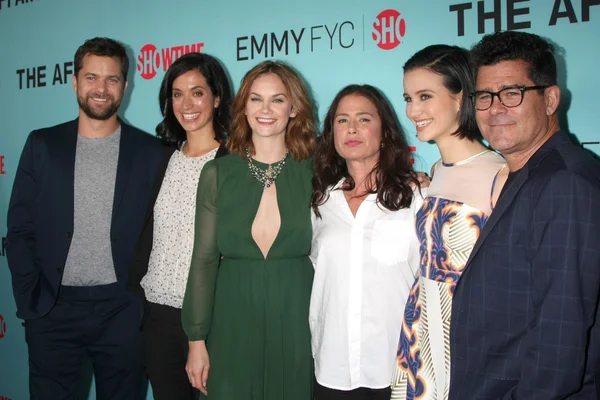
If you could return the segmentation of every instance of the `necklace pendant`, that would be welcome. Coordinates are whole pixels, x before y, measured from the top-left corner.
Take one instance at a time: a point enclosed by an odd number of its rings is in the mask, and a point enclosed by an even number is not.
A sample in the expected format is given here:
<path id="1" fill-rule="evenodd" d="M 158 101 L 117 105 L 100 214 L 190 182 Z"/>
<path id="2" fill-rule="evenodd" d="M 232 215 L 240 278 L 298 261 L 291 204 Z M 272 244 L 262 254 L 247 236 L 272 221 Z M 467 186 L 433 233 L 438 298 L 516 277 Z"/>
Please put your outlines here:
<path id="1" fill-rule="evenodd" d="M 274 182 L 277 177 L 281 172 L 282 169 L 285 164 L 286 158 L 289 153 L 287 151 L 283 158 L 283 159 L 274 165 L 269 165 L 266 171 L 259 168 L 253 163 L 249 153 L 248 149 L 245 149 L 245 153 L 248 164 L 248 166 L 253 177 L 261 183 L 265 189 L 270 187 Z"/>

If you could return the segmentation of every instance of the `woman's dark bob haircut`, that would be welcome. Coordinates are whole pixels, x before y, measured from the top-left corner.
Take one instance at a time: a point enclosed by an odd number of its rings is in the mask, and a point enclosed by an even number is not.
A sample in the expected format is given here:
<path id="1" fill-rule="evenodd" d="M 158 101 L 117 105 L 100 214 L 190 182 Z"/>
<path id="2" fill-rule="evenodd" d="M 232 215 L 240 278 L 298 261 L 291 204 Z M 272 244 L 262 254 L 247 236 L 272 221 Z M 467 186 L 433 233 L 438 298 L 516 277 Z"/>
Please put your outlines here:
<path id="1" fill-rule="evenodd" d="M 462 96 L 458 118 L 459 125 L 457 130 L 453 134 L 461 138 L 466 138 L 470 140 L 481 140 L 481 135 L 475 117 L 475 109 L 469 97 L 475 90 L 474 72 L 470 60 L 469 52 L 467 50 L 457 46 L 443 45 L 438 44 L 429 46 L 415 53 L 405 64 L 403 68 L 405 73 L 420 68 L 424 68 L 432 72 L 442 76 L 444 85 L 452 94 L 457 95 L 462 92 Z"/>

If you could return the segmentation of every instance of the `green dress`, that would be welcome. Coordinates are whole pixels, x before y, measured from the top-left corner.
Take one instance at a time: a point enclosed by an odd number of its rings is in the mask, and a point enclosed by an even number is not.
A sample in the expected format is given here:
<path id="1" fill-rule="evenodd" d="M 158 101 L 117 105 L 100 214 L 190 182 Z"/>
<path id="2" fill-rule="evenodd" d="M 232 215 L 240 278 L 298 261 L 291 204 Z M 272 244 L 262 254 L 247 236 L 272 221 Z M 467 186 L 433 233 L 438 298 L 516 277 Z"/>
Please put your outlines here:
<path id="1" fill-rule="evenodd" d="M 280 230 L 266 258 L 251 236 L 251 229 L 263 192 L 263 187 L 251 174 L 246 161 L 237 155 L 229 155 L 208 162 L 204 167 L 199 181 L 195 225 L 195 241 L 187 287 L 182 310 L 183 327 L 190 341 L 206 340 L 210 359 L 210 368 L 207 386 L 209 400 L 312 400 L 313 365 L 308 320 L 310 295 L 314 270 L 309 258 L 312 231 L 310 213 L 311 181 L 312 173 L 310 160 L 298 161 L 289 156 L 283 169 L 275 182 L 281 222 Z M 254 163 L 265 171 L 268 164 Z"/>

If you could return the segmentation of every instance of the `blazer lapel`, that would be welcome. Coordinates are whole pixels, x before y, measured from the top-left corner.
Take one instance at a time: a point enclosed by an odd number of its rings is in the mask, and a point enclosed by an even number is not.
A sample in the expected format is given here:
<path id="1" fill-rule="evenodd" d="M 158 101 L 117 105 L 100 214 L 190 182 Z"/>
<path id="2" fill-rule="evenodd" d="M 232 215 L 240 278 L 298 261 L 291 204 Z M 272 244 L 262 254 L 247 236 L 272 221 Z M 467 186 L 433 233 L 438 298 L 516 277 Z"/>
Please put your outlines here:
<path id="1" fill-rule="evenodd" d="M 112 217 L 112 221 L 114 224 L 114 219 L 129 182 L 132 166 L 135 156 L 135 144 L 132 136 L 129 131 L 128 126 L 121 121 L 121 134 L 119 152 L 117 169 L 114 194 Z"/>
<path id="2" fill-rule="evenodd" d="M 517 194 L 529 175 L 529 170 L 526 164 L 517 174 L 506 190 L 499 199 L 495 208 L 481 232 L 479 237 L 469 257 L 465 266 L 465 270 L 468 268 L 470 263 L 485 241 L 491 231 L 509 207 L 513 202 Z"/>
<path id="3" fill-rule="evenodd" d="M 517 173 L 510 185 L 500 198 L 495 208 L 486 224 L 482 230 L 476 243 L 465 266 L 465 271 L 470 263 L 481 247 L 489 234 L 508 208 L 513 202 L 517 194 L 529 176 L 552 150 L 562 145 L 572 143 L 565 132 L 557 131 L 547 142 L 542 145 L 521 170 Z"/>
<path id="4" fill-rule="evenodd" d="M 48 146 L 54 147 L 52 154 L 57 155 L 55 159 L 60 167 L 59 168 L 60 173 L 54 176 L 56 192 L 61 193 L 64 199 L 61 203 L 62 213 L 64 220 L 69 221 L 70 229 L 73 230 L 74 220 L 74 184 L 75 164 L 78 132 L 78 119 L 67 124 L 64 130 L 56 141 L 48 140 Z"/>

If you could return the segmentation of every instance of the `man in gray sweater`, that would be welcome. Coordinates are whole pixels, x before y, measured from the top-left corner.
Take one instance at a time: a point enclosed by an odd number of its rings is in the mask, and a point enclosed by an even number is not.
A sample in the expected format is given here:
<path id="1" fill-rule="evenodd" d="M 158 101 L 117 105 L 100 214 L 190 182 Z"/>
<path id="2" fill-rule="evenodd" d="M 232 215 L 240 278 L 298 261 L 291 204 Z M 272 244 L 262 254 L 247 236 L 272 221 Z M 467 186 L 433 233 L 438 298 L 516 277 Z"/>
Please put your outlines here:
<path id="1" fill-rule="evenodd" d="M 140 327 L 144 307 L 140 300 L 126 291 L 126 282 L 134 248 L 142 227 L 152 185 L 162 154 L 162 147 L 159 140 L 124 123 L 117 114 L 127 83 L 129 60 L 122 44 L 107 38 L 94 38 L 85 42 L 75 53 L 73 84 L 79 105 L 79 116 L 76 120 L 32 132 L 26 142 L 16 175 L 8 213 L 7 253 L 17 307 L 17 316 L 24 319 L 29 353 L 31 399 L 76 399 L 85 362 L 90 358 L 94 370 L 98 399 L 135 399 L 140 397 L 143 365 Z"/>

